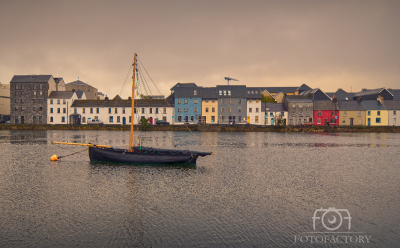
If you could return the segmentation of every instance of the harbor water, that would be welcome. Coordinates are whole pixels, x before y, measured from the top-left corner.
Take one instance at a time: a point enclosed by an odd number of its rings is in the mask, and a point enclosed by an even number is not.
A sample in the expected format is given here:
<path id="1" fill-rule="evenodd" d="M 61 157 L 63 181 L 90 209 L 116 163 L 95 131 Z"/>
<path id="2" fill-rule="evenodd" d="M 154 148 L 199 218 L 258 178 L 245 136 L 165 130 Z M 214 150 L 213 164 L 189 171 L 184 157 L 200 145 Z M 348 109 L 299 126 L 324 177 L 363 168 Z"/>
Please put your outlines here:
<path id="1" fill-rule="evenodd" d="M 0 167 L 0 247 L 306 247 L 315 246 L 338 247 L 398 247 L 400 240 L 400 170 L 398 161 L 400 157 L 400 134 L 382 133 L 275 133 L 159 132 L 141 132 L 143 145 L 162 148 L 187 149 L 207 152 L 213 151 L 214 155 L 199 158 L 195 167 L 166 166 L 140 166 L 90 163 L 86 147 L 54 145 L 52 141 L 101 144 L 122 147 L 129 146 L 129 131 L 0 131 L 1 162 Z M 51 162 L 50 157 L 54 154 L 64 157 L 60 161 Z"/>

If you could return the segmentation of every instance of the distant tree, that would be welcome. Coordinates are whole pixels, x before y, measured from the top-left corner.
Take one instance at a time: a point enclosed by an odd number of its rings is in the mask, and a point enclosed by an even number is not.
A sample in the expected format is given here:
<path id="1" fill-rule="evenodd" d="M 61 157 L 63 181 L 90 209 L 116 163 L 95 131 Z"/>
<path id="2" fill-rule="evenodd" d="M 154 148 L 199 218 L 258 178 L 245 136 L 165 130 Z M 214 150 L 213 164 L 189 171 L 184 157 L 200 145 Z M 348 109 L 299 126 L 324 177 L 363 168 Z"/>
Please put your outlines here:
<path id="1" fill-rule="evenodd" d="M 276 121 L 276 126 L 284 126 L 284 121 L 283 116 L 279 114 L 275 119 Z"/>
<path id="2" fill-rule="evenodd" d="M 145 118 L 143 115 L 140 120 L 141 125 L 143 128 L 147 128 L 150 127 L 149 118 Z"/>
<path id="3" fill-rule="evenodd" d="M 277 103 L 277 102 L 274 98 L 270 96 L 266 96 L 262 94 L 261 96 L 262 98 L 262 102 L 271 103 Z"/>
<path id="4" fill-rule="evenodd" d="M 139 95 L 140 99 L 151 99 L 149 97 L 142 94 Z"/>

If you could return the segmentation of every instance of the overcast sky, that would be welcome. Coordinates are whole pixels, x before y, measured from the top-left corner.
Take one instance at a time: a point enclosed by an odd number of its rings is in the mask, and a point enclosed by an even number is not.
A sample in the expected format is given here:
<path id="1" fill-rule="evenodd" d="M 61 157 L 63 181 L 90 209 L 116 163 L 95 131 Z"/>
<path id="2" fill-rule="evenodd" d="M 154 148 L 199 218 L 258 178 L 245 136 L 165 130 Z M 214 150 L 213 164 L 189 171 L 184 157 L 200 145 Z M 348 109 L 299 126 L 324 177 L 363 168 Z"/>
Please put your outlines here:
<path id="1" fill-rule="evenodd" d="M 227 75 L 240 81 L 230 83 L 251 86 L 299 86 L 304 83 L 313 88 L 319 88 L 326 92 L 336 91 L 339 87 L 347 91 L 359 91 L 363 88 L 400 88 L 400 27 L 400 1 L 322 1 L 288 0 L 276 1 L 217 1 L 192 1 L 188 0 L 176 1 L 165 0 L 161 1 L 84 1 L 2 0 L 0 6 L 0 83 L 9 83 L 13 75 L 46 74 L 64 78 L 66 83 L 79 79 L 111 97 L 120 93 L 135 53 L 136 53 L 163 95 L 168 95 L 171 87 L 178 82 L 194 82 L 200 86 L 210 87 L 227 83 L 224 79 Z M 122 95 L 125 99 L 129 94 L 130 80 Z M 152 94 L 159 94 L 153 87 Z"/>

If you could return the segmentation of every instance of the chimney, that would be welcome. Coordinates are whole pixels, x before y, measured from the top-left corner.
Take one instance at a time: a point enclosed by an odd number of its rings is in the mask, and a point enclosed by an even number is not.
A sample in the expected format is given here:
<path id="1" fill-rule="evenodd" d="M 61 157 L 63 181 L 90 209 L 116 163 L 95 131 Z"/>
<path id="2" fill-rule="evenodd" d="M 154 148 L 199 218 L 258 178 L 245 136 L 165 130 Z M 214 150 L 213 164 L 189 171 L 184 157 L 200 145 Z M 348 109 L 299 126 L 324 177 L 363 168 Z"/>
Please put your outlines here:
<path id="1" fill-rule="evenodd" d="M 335 95 L 332 97 L 332 102 L 335 103 L 337 103 L 337 99 Z"/>
<path id="2" fill-rule="evenodd" d="M 383 104 L 384 100 L 384 99 L 380 94 L 377 99 L 380 103 L 381 104 Z"/>
<path id="3" fill-rule="evenodd" d="M 106 96 L 108 95 L 105 96 L 105 101 L 108 101 L 110 99 Z"/>
<path id="4" fill-rule="evenodd" d="M 362 96 L 358 97 L 357 101 L 358 99 L 358 102 L 362 102 L 362 97 L 360 97 Z"/>
<path id="5" fill-rule="evenodd" d="M 132 100 L 132 96 L 131 98 L 129 95 L 128 100 Z"/>

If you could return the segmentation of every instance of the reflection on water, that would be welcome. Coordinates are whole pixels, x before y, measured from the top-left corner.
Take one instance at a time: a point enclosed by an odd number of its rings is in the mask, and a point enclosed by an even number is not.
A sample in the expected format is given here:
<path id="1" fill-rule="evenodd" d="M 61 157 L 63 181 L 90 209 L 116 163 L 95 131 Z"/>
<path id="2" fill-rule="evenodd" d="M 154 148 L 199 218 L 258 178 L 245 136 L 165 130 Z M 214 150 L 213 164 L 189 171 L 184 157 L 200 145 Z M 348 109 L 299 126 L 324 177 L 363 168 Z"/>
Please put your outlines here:
<path id="1" fill-rule="evenodd" d="M 400 174 L 397 161 L 399 156 L 400 134 L 355 134 L 351 133 L 329 134 L 285 133 L 197 133 L 193 136 L 187 132 L 143 132 L 142 139 L 144 145 L 167 148 L 189 149 L 203 151 L 213 151 L 215 155 L 199 158 L 196 167 L 141 166 L 90 164 L 87 151 L 55 162 L 48 161 L 52 154 L 63 156 L 79 151 L 83 147 L 52 145 L 51 141 L 84 143 L 95 142 L 100 144 L 124 147 L 129 144 L 129 131 L 0 131 L 0 144 L 2 151 L 2 162 L 0 166 L 0 247 L 57 247 L 61 246 L 106 247 L 296 247 L 293 236 L 312 231 L 312 217 L 316 209 L 332 207 L 349 210 L 352 217 L 352 232 L 366 232 L 373 237 L 367 247 L 396 247 L 399 242 Z M 330 246 L 358 247 L 358 244 L 335 244 Z"/>

